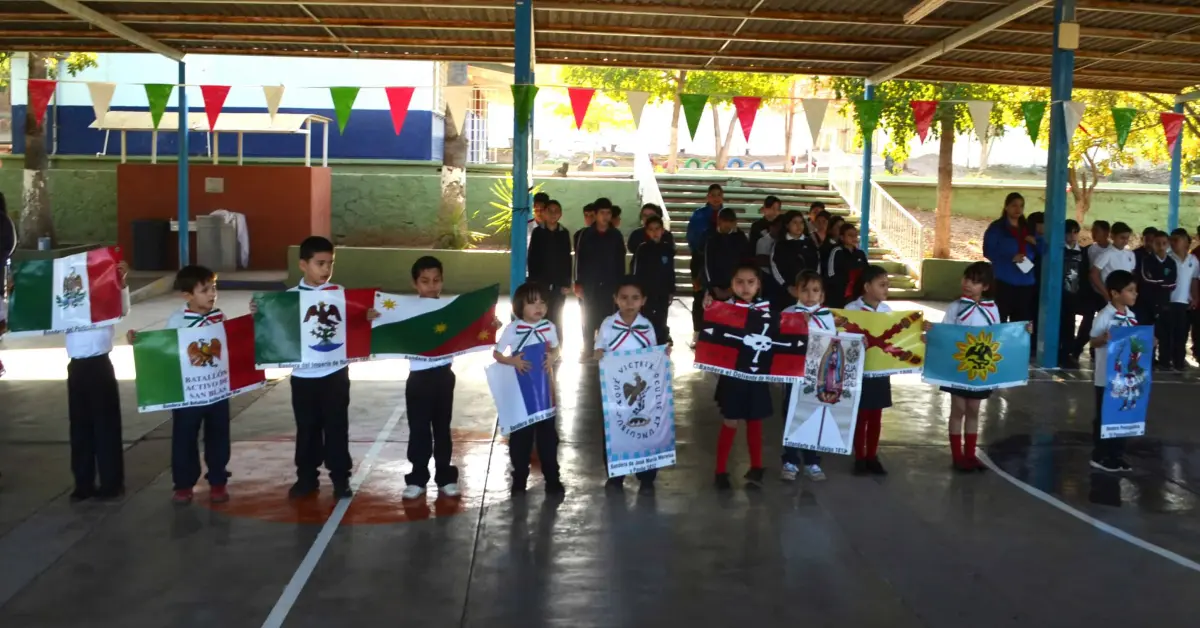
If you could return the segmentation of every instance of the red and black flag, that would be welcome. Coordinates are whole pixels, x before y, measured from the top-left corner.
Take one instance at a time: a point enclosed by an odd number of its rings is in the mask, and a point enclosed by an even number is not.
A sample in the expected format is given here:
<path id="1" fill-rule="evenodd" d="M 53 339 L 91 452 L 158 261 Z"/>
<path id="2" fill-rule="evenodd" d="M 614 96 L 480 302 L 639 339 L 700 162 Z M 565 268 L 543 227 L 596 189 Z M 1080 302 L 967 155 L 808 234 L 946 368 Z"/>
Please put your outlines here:
<path id="1" fill-rule="evenodd" d="M 703 325 L 696 347 L 694 363 L 696 368 L 744 380 L 790 382 L 803 377 L 808 335 L 807 319 L 800 313 L 787 313 L 777 316 L 768 311 L 766 302 L 756 304 L 715 302 L 705 310 Z"/>

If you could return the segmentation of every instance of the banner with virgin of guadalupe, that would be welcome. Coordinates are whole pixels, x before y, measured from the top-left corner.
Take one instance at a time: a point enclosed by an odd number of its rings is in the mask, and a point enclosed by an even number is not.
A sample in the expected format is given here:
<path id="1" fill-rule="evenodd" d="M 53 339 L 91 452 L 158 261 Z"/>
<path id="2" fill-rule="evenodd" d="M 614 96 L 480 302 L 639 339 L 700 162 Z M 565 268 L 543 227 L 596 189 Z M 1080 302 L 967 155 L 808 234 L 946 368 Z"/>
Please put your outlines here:
<path id="1" fill-rule="evenodd" d="M 810 331 L 803 379 L 792 386 L 784 434 L 784 446 L 845 455 L 850 453 L 857 416 L 866 350 L 863 336 L 856 334 Z"/>
<path id="2" fill-rule="evenodd" d="M 606 457 L 609 476 L 615 477 L 674 465 L 676 460 L 673 391 L 669 359 L 665 344 L 635 350 L 606 352 L 599 365 L 599 372 L 605 435 Z"/>
<path id="3" fill-rule="evenodd" d="M 1101 438 L 1131 437 L 1144 435 L 1147 411 L 1152 381 L 1152 361 L 1154 350 L 1154 326 L 1112 327 L 1105 363 L 1107 378 L 1101 405 Z"/>

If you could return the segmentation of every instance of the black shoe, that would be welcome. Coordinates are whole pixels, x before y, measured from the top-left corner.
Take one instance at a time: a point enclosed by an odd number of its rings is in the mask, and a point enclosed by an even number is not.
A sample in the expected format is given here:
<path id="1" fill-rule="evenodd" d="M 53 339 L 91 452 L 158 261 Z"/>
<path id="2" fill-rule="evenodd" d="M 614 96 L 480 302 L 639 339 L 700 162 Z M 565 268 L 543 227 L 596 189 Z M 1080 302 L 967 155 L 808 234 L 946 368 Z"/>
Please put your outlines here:
<path id="1" fill-rule="evenodd" d="M 640 484 L 638 493 L 643 495 L 652 494 L 655 492 L 655 485 L 653 480 L 643 480 Z"/>
<path id="2" fill-rule="evenodd" d="M 70 501 L 74 503 L 85 501 L 95 496 L 96 490 L 90 487 L 77 487 L 69 496 Z"/>
<path id="3" fill-rule="evenodd" d="M 519 479 L 515 477 L 512 479 L 512 483 L 510 491 L 514 494 L 525 493 L 527 489 L 527 479 L 523 478 Z"/>
<path id="4" fill-rule="evenodd" d="M 760 488 L 763 486 L 764 474 L 764 468 L 752 468 L 743 476 L 747 483 L 747 487 Z"/>
<path id="5" fill-rule="evenodd" d="M 1094 469 L 1111 473 L 1116 473 L 1121 471 L 1119 464 L 1116 460 L 1109 458 L 1099 459 L 1093 458 L 1089 461 L 1089 465 Z"/>
<path id="6" fill-rule="evenodd" d="M 877 458 L 872 458 L 865 461 L 865 465 L 867 470 L 870 474 L 882 476 L 887 475 L 887 471 L 882 465 Z"/>
<path id="7" fill-rule="evenodd" d="M 335 500 L 348 499 L 353 497 L 354 493 L 348 482 L 342 482 L 333 484 L 333 495 Z"/>
<path id="8" fill-rule="evenodd" d="M 1066 356 L 1061 360 L 1062 364 L 1062 368 L 1071 369 L 1079 369 L 1081 365 L 1077 357 L 1071 356 Z"/>
<path id="9" fill-rule="evenodd" d="M 864 459 L 856 459 L 852 470 L 852 474 L 857 476 L 861 476 L 866 475 L 869 473 L 867 466 L 867 461 Z"/>
<path id="10" fill-rule="evenodd" d="M 560 480 L 547 480 L 546 479 L 544 489 L 547 495 L 561 495 L 565 494 L 565 487 Z"/>
<path id="11" fill-rule="evenodd" d="M 727 473 L 717 473 L 715 476 L 715 485 L 718 490 L 729 490 L 733 488 L 730 480 L 730 475 Z"/>
<path id="12" fill-rule="evenodd" d="M 124 487 L 118 487 L 116 488 L 98 488 L 94 495 L 94 499 L 101 501 L 115 501 L 124 497 L 125 493 Z"/>
<path id="13" fill-rule="evenodd" d="M 288 497 L 291 499 L 298 499 L 316 495 L 319 491 L 319 486 L 317 483 L 303 480 L 298 480 L 289 488 Z"/>
<path id="14" fill-rule="evenodd" d="M 619 491 L 623 491 L 624 485 L 624 476 L 619 476 L 617 477 L 613 477 L 608 479 L 605 486 L 606 490 Z"/>
<path id="15" fill-rule="evenodd" d="M 1124 473 L 1133 472 L 1133 467 L 1122 457 L 1118 457 L 1113 459 L 1113 464 L 1115 464 L 1119 472 Z"/>

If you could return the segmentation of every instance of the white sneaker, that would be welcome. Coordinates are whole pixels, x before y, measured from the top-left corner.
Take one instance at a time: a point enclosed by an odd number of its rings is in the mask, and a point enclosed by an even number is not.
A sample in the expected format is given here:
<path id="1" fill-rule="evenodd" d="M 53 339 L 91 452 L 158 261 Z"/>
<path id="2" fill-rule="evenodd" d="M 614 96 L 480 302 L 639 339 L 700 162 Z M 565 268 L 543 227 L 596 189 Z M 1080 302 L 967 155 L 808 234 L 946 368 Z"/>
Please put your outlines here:
<path id="1" fill-rule="evenodd" d="M 797 466 L 791 463 L 784 463 L 781 472 L 781 481 L 791 482 L 796 480 L 799 470 Z"/>
<path id="2" fill-rule="evenodd" d="M 456 498 L 462 495 L 457 483 L 450 483 L 439 487 L 439 496 L 441 497 Z"/>
<path id="3" fill-rule="evenodd" d="M 824 481 L 827 479 L 825 474 L 819 465 L 815 464 L 805 466 L 804 473 L 805 477 L 813 481 Z"/>
<path id="4" fill-rule="evenodd" d="M 688 348 L 695 349 L 699 339 L 699 332 L 694 332 L 691 340 L 688 344 Z"/>
<path id="5" fill-rule="evenodd" d="M 425 494 L 426 490 L 425 486 L 411 485 L 407 485 L 402 494 L 402 499 L 407 500 L 412 500 L 420 497 Z"/>

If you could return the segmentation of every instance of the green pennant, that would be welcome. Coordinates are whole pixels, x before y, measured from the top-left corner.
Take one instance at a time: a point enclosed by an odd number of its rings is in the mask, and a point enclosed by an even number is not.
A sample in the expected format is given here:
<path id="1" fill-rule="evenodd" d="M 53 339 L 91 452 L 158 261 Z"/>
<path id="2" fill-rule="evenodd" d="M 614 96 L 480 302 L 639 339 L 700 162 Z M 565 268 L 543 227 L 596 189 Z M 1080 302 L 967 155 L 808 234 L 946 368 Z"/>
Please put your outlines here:
<path id="1" fill-rule="evenodd" d="M 683 108 L 690 135 L 693 140 L 701 117 L 708 98 L 708 94 L 681 94 L 679 97 Z"/>
<path id="2" fill-rule="evenodd" d="M 1132 124 L 1137 114 L 1137 110 L 1133 108 L 1127 108 L 1113 107 L 1111 111 L 1117 135 L 1117 141 L 1119 149 L 1123 150 L 1130 132 Z"/>
<path id="3" fill-rule="evenodd" d="M 152 119 L 153 127 L 157 130 L 175 85 L 171 84 L 146 84 L 144 86 L 148 101 Z"/>
<path id="4" fill-rule="evenodd" d="M 330 87 L 330 91 L 339 128 L 339 134 L 343 133 L 349 118 L 353 104 L 355 101 L 360 88 L 358 87 Z"/>
<path id="5" fill-rule="evenodd" d="M 1021 105 L 1023 116 L 1026 124 L 1027 130 L 1033 142 L 1037 143 L 1041 125 L 1047 106 L 1047 102 L 1023 102 Z"/>
<path id="6" fill-rule="evenodd" d="M 871 99 L 869 100 L 859 100 L 855 101 L 855 111 L 856 119 L 863 137 L 870 137 L 877 127 L 881 114 L 883 102 L 879 100 Z"/>
<path id="7" fill-rule="evenodd" d="M 532 117 L 535 99 L 539 89 L 536 85 L 512 85 L 511 89 L 513 97 L 515 115 L 517 116 L 518 130 L 522 132 L 527 131 L 529 123 Z"/>

